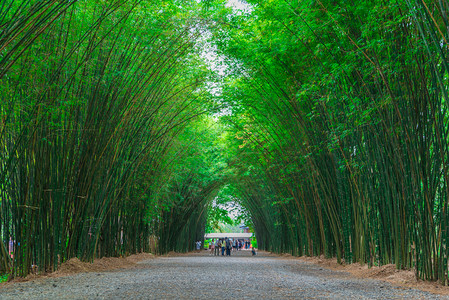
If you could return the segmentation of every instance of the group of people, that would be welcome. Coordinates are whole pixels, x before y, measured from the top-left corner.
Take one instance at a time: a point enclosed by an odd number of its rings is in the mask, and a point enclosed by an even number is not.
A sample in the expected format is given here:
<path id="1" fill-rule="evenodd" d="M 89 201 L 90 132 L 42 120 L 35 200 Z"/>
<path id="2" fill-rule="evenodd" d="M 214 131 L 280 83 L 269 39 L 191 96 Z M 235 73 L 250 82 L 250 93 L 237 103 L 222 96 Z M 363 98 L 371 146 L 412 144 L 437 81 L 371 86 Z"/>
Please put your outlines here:
<path id="1" fill-rule="evenodd" d="M 236 251 L 240 251 L 244 246 L 246 250 L 247 249 L 249 248 L 251 244 L 249 241 L 233 240 L 230 238 L 225 237 L 227 238 L 221 239 L 212 239 L 211 243 L 209 245 L 211 255 L 219 256 L 221 250 L 221 255 L 224 256 L 226 252 L 226 256 L 230 256 L 232 250 Z M 256 249 L 252 248 L 252 254 L 255 255 L 255 250 Z"/>

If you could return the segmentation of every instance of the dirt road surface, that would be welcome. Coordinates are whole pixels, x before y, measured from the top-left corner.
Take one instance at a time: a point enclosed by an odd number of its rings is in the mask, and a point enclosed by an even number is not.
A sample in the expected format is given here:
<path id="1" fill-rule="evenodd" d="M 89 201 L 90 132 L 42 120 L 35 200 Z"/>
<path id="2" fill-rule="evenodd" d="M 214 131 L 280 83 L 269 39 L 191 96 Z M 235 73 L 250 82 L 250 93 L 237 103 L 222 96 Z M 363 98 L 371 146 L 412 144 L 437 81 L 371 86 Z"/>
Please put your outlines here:
<path id="1" fill-rule="evenodd" d="M 8 284 L 0 288 L 0 299 L 449 299 L 449 297 L 436 295 L 414 289 L 394 286 L 379 280 L 356 278 L 345 272 L 328 270 L 319 265 L 264 253 L 254 256 L 248 251 L 241 251 L 229 257 L 211 257 L 207 251 L 195 254 L 167 256 L 144 260 L 129 268 L 102 272 L 88 272 L 54 278 L 39 278 L 32 281 Z"/>

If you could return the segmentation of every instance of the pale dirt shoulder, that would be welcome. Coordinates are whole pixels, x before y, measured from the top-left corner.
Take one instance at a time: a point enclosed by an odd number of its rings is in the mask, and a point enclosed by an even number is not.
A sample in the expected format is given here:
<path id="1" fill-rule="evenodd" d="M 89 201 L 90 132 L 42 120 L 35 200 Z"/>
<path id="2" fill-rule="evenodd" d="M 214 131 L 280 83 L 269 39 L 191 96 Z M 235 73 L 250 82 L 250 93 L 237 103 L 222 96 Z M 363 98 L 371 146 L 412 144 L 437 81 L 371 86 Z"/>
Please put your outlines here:
<path id="1" fill-rule="evenodd" d="M 278 255 L 286 259 L 296 259 L 305 262 L 322 266 L 324 268 L 336 271 L 342 271 L 350 273 L 353 276 L 357 278 L 368 279 L 374 279 L 388 282 L 395 286 L 411 288 L 417 289 L 435 294 L 449 296 L 449 286 L 444 286 L 438 282 L 425 281 L 417 279 L 413 270 L 398 270 L 394 264 L 390 264 L 382 266 L 374 266 L 370 268 L 366 265 L 362 265 L 359 263 L 348 264 L 348 265 L 338 263 L 336 258 L 313 257 L 301 256 L 303 257 L 295 257 L 289 254 Z"/>
<path id="2" fill-rule="evenodd" d="M 56 272 L 41 274 L 31 274 L 24 278 L 19 277 L 7 282 L 1 283 L 0 288 L 12 284 L 19 282 L 25 282 L 42 278 L 54 278 L 72 275 L 77 273 L 98 272 L 111 271 L 120 269 L 129 268 L 136 266 L 138 262 L 155 258 L 155 255 L 148 253 L 141 253 L 123 257 L 104 257 L 100 259 L 95 259 L 93 263 L 85 262 L 80 261 L 78 258 L 73 258 L 63 263 Z"/>

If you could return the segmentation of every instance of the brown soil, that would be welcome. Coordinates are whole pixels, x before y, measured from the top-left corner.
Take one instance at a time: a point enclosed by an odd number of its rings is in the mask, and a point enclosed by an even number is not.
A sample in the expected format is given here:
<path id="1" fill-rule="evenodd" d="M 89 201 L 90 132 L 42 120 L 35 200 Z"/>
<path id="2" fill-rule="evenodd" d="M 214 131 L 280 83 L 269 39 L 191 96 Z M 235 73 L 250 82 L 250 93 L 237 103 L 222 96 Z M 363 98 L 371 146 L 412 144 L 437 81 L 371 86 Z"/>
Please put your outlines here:
<path id="1" fill-rule="evenodd" d="M 77 258 L 73 258 L 63 263 L 58 269 L 58 270 L 52 273 L 42 274 L 37 275 L 33 274 L 28 275 L 26 278 L 17 278 L 13 279 L 10 283 L 28 281 L 44 277 L 58 277 L 70 275 L 78 273 L 87 272 L 99 272 L 110 271 L 125 268 L 133 267 L 140 261 L 154 258 L 155 256 L 153 254 L 145 253 L 140 253 L 125 257 L 118 258 L 114 257 L 104 257 L 100 259 L 95 259 L 93 263 L 83 262 Z"/>
<path id="2" fill-rule="evenodd" d="M 366 265 L 362 265 L 357 263 L 346 265 L 338 264 L 336 258 L 331 259 L 327 259 L 323 257 L 303 257 L 296 258 L 300 260 L 313 264 L 317 264 L 332 270 L 343 271 L 347 272 L 358 278 L 364 278 L 375 279 L 385 281 L 397 286 L 408 288 L 413 288 L 432 293 L 442 295 L 449 295 L 449 287 L 441 285 L 440 283 L 427 281 L 417 280 L 413 270 L 398 270 L 394 264 L 385 265 L 380 267 L 374 266 L 370 268 Z M 282 257 L 288 258 L 288 255 L 282 255 Z M 295 257 L 291 256 L 289 257 L 293 258 Z"/>
<path id="3" fill-rule="evenodd" d="M 175 257 L 184 256 L 187 254 L 185 253 L 180 253 L 173 251 L 171 251 L 166 254 L 162 256 L 164 256 L 171 257 Z"/>

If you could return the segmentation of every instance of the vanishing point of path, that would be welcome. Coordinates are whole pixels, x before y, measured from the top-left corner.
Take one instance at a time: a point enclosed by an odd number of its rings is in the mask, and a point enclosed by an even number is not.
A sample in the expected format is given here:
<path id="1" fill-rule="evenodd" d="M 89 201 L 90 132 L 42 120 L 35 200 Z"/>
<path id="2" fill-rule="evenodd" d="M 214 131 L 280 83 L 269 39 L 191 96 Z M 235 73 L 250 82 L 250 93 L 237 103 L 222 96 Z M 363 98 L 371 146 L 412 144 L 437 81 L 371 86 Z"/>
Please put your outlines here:
<path id="1" fill-rule="evenodd" d="M 400 288 L 381 281 L 353 278 L 348 273 L 327 270 L 317 265 L 310 264 L 294 259 L 287 259 L 263 253 L 253 257 L 246 250 L 230 257 L 212 257 L 204 250 L 202 253 L 170 257 L 160 257 L 140 262 L 136 267 L 108 272 L 83 273 L 57 278 L 43 278 L 29 282 L 11 284 L 0 289 L 0 299 L 237 299 L 382 299 L 449 299 L 445 297 L 435 295 L 417 290 Z"/>

